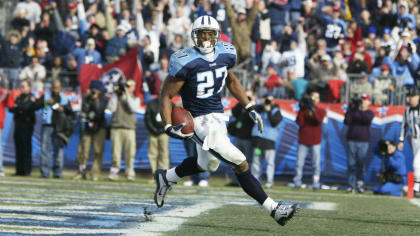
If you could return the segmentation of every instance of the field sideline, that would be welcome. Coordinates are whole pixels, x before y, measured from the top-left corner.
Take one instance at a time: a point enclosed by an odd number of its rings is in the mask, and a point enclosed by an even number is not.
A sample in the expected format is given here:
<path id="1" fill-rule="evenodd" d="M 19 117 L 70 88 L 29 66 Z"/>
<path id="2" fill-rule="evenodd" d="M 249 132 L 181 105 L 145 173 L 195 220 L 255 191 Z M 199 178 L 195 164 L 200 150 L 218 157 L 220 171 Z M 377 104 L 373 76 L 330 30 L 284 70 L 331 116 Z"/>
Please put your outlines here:
<path id="1" fill-rule="evenodd" d="M 152 203 L 154 184 L 147 184 L 151 177 L 142 175 L 133 184 L 123 180 L 112 182 L 101 180 L 97 182 L 72 180 L 73 171 L 66 171 L 63 179 L 40 179 L 37 169 L 33 172 L 34 177 L 14 177 L 9 175 L 14 171 L 10 168 L 6 168 L 6 177 L 0 179 L 0 235 L 81 235 L 237 235 L 413 235 L 420 235 L 420 200 L 410 201 L 404 198 L 381 196 L 375 196 L 369 193 L 361 195 L 322 190 L 315 193 L 308 190 L 292 191 L 287 187 L 276 186 L 267 192 L 273 199 L 299 202 L 302 208 L 294 219 L 285 227 L 278 226 L 269 216 L 238 188 L 223 187 L 225 179 L 218 177 L 212 177 L 212 188 L 185 187 L 180 184 L 169 193 L 165 206 L 159 209 Z"/>

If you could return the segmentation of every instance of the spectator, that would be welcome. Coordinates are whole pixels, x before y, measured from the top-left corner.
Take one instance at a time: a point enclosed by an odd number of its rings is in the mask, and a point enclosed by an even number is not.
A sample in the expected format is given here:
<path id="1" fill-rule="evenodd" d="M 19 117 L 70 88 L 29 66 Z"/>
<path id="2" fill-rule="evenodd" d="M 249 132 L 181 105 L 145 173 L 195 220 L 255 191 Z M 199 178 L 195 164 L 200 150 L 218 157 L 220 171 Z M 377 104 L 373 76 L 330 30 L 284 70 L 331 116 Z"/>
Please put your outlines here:
<path id="1" fill-rule="evenodd" d="M 347 162 L 348 164 L 348 186 L 347 192 L 352 192 L 356 190 L 359 194 L 364 192 L 364 171 L 365 173 L 364 163 L 369 151 L 370 127 L 375 114 L 369 109 L 371 97 L 365 93 L 359 97 L 351 97 L 353 98 L 349 105 L 348 109 L 345 116 L 344 124 L 348 126 L 347 136 L 348 148 Z"/>
<path id="2" fill-rule="evenodd" d="M 51 15 L 49 14 L 50 13 L 45 11 L 42 13 L 42 17 L 41 22 L 38 23 L 34 31 L 35 35 L 36 36 L 38 40 L 43 40 L 48 42 L 48 45 L 52 45 L 53 34 L 54 35 L 55 34 L 55 30 L 56 28 L 51 21 Z"/>
<path id="3" fill-rule="evenodd" d="M 101 56 L 99 52 L 95 49 L 95 41 L 93 38 L 89 38 L 86 44 L 86 48 L 77 48 L 73 51 L 73 55 L 74 55 L 77 61 L 78 66 L 77 70 L 80 71 L 82 64 L 95 64 L 101 66 L 102 62 Z"/>
<path id="4" fill-rule="evenodd" d="M 296 76 L 300 78 L 305 76 L 305 67 L 306 45 L 305 37 L 302 23 L 304 19 L 299 19 L 299 23 L 296 28 L 298 32 L 298 41 L 292 40 L 290 43 L 290 50 L 284 52 L 281 59 L 281 63 L 282 71 L 280 74 L 281 77 L 286 77 L 289 70 L 292 69 L 295 71 Z"/>
<path id="5" fill-rule="evenodd" d="M 21 44 L 21 35 L 16 31 L 11 30 L 8 34 L 7 41 L 1 40 L 1 52 L 2 56 L 0 60 L 1 64 L 1 67 L 3 67 L 3 72 L 9 82 L 9 88 L 18 88 L 19 72 L 19 68 L 22 61 L 22 57 L 21 52 L 22 51 Z"/>
<path id="6" fill-rule="evenodd" d="M 62 178 L 62 170 L 64 162 L 64 157 L 63 148 L 66 143 L 63 143 L 63 136 L 60 136 L 60 131 L 65 127 L 61 127 L 62 115 L 71 113 L 71 109 L 69 100 L 65 94 L 61 92 L 61 85 L 60 81 L 53 81 L 52 86 L 52 91 L 45 92 L 36 102 L 36 109 L 42 109 L 41 145 L 41 154 L 40 163 L 41 177 L 46 178 L 50 178 L 50 162 L 53 158 L 53 174 L 54 178 Z M 53 149 L 53 153 L 51 153 L 51 148 Z"/>
<path id="7" fill-rule="evenodd" d="M 406 1 L 400 1 L 399 6 L 399 11 L 397 15 L 397 25 L 401 28 L 409 28 L 409 29 L 417 27 L 416 26 L 416 19 L 409 13 L 409 9 L 408 4 Z"/>
<path id="8" fill-rule="evenodd" d="M 280 71 L 279 68 L 281 60 L 281 55 L 279 51 L 277 42 L 273 40 L 273 41 L 269 42 L 271 43 L 265 47 L 262 56 L 262 70 L 263 72 L 267 71 L 267 68 L 269 64 L 274 65 L 276 70 L 276 71 Z"/>
<path id="9" fill-rule="evenodd" d="M 300 109 L 297 116 L 296 121 L 299 127 L 298 138 L 298 152 L 296 162 L 296 174 L 293 180 L 294 182 L 294 189 L 298 190 L 301 186 L 302 182 L 303 170 L 305 159 L 310 151 L 312 154 L 312 163 L 314 171 L 313 176 L 313 182 L 312 187 L 314 191 L 318 190 L 320 188 L 321 160 L 321 146 L 322 124 L 323 120 L 326 115 L 326 111 L 318 105 L 320 100 L 319 92 L 311 92 L 310 95 L 303 95 L 299 103 Z"/>
<path id="10" fill-rule="evenodd" d="M 284 87 L 283 86 L 283 81 L 280 77 L 276 72 L 273 65 L 269 65 L 267 68 L 267 74 L 265 79 L 265 83 L 266 91 L 272 94 L 276 98 L 285 98 L 286 96 L 286 92 Z"/>
<path id="11" fill-rule="evenodd" d="M 126 26 L 122 25 L 119 25 L 116 29 L 116 34 L 113 38 L 108 41 L 105 51 L 106 58 L 109 64 L 117 60 L 123 55 L 127 52 L 127 39 L 125 35 L 128 30 L 127 30 Z"/>
<path id="12" fill-rule="evenodd" d="M 276 104 L 274 104 L 274 97 L 270 95 L 265 96 L 264 104 L 257 105 L 256 111 L 258 111 L 261 116 L 264 125 L 264 129 L 262 133 L 258 132 L 258 128 L 255 124 L 252 130 L 252 146 L 254 150 L 254 153 L 251 166 L 251 172 L 256 179 L 260 180 L 262 173 L 262 159 L 266 159 L 267 167 L 266 173 L 267 179 L 265 186 L 270 189 L 274 184 L 275 164 L 275 159 L 276 155 L 275 150 L 275 142 L 277 139 L 279 132 L 278 127 L 283 118 L 279 106 Z"/>
<path id="13" fill-rule="evenodd" d="M 46 71 L 45 67 L 41 64 L 40 64 L 38 56 L 34 56 L 30 65 L 27 66 L 20 72 L 19 77 L 20 81 L 25 79 L 31 82 L 33 91 L 39 93 L 37 92 L 42 92 L 44 88 L 44 84 L 46 76 Z"/>
<path id="14" fill-rule="evenodd" d="M 283 28 L 290 23 L 289 10 L 289 6 L 288 2 L 284 1 L 269 1 L 268 3 L 268 7 L 271 26 L 271 39 L 276 40 L 281 39 L 282 37 Z"/>
<path id="15" fill-rule="evenodd" d="M 145 124 L 149 134 L 148 137 L 148 156 L 150 165 L 152 169 L 152 174 L 154 174 L 157 169 L 168 169 L 170 164 L 169 153 L 169 136 L 165 132 L 164 127 L 165 125 L 160 115 L 160 101 L 159 97 L 148 102 L 146 111 L 144 119 Z"/>
<path id="16" fill-rule="evenodd" d="M 401 85 L 411 87 L 415 85 L 415 82 L 412 74 L 411 71 L 416 71 L 419 67 L 420 59 L 419 55 L 411 50 L 413 49 L 408 47 L 402 46 L 397 56 L 391 66 L 392 68 L 393 76 L 397 77 L 398 80 Z"/>
<path id="17" fill-rule="evenodd" d="M 414 182 L 414 193 L 416 196 L 420 196 L 420 132 L 420 106 L 419 102 L 420 96 L 420 92 L 416 89 L 411 89 L 407 96 L 408 96 L 409 107 L 405 111 L 403 116 L 403 120 L 401 124 L 401 132 L 398 145 L 398 150 L 402 151 L 404 147 L 404 142 L 409 135 L 411 141 L 413 156 Z"/>
<path id="18" fill-rule="evenodd" d="M 31 0 L 28 0 L 18 3 L 15 9 L 15 14 L 21 10 L 25 10 L 27 12 L 26 19 L 30 21 L 33 25 L 38 23 L 42 20 L 40 19 L 41 13 L 41 9 L 39 3 L 35 1 Z"/>
<path id="19" fill-rule="evenodd" d="M 388 102 L 393 96 L 392 97 L 394 90 L 395 92 L 394 82 L 393 84 L 392 78 L 390 74 L 389 67 L 387 64 L 383 64 L 380 69 L 381 69 L 380 75 L 374 79 L 373 94 L 374 104 L 377 105 L 383 105 L 388 104 Z"/>
<path id="20" fill-rule="evenodd" d="M 74 180 L 83 179 L 87 179 L 87 164 L 91 151 L 91 147 L 93 142 L 93 164 L 91 170 L 91 180 L 96 181 L 99 179 L 101 172 L 102 159 L 104 150 L 106 135 L 106 129 L 105 110 L 107 106 L 107 99 L 104 93 L 105 92 L 105 88 L 101 81 L 93 80 L 90 84 L 90 88 L 83 97 L 82 103 L 81 120 L 81 137 L 78 148 L 77 157 L 77 162 L 79 166 L 79 170 L 73 178 Z"/>
<path id="21" fill-rule="evenodd" d="M 381 160 L 380 179 L 374 190 L 374 194 L 389 194 L 393 196 L 401 196 L 403 188 L 407 182 L 407 176 L 406 164 L 404 155 L 401 151 L 397 150 L 396 145 L 394 142 L 386 140 L 381 140 L 379 143 L 379 148 Z"/>
<path id="22" fill-rule="evenodd" d="M 364 43 L 362 41 L 358 41 L 356 44 L 356 49 L 352 56 L 350 58 L 350 62 L 354 61 L 355 60 L 360 60 L 367 63 L 368 67 L 368 71 L 366 72 L 370 72 L 372 68 L 372 60 L 368 52 L 366 52 Z"/>
<path id="23" fill-rule="evenodd" d="M 340 6 L 335 5 L 334 7 L 328 6 L 323 7 L 320 12 L 318 12 L 316 16 L 320 23 L 323 27 L 323 36 L 327 43 L 327 52 L 333 52 L 339 49 L 339 40 L 344 38 L 346 30 L 346 25 L 344 21 L 340 18 L 341 12 Z"/>
<path id="24" fill-rule="evenodd" d="M 22 176 L 30 176 L 32 169 L 32 137 L 36 120 L 35 113 L 36 103 L 35 105 L 36 100 L 35 96 L 31 92 L 31 86 L 29 80 L 21 80 L 20 85 L 21 94 L 16 99 L 14 103 L 14 107 L 8 110 L 14 114 L 13 118 L 14 122 L 14 135 L 15 153 L 16 161 L 15 165 L 16 169 L 15 175 Z"/>
<path id="25" fill-rule="evenodd" d="M 134 80 L 128 80 L 125 86 L 119 85 L 109 101 L 108 108 L 113 114 L 111 122 L 111 135 L 112 157 L 112 163 L 108 179 L 112 181 L 118 180 L 118 174 L 121 164 L 121 157 L 122 151 L 124 151 L 125 163 L 125 173 L 128 181 L 135 181 L 134 161 L 136 152 L 136 117 L 135 113 L 139 110 L 140 101 L 139 98 L 134 95 L 136 84 Z"/>
<path id="26" fill-rule="evenodd" d="M 363 72 L 362 72 L 359 78 L 355 79 L 355 81 L 351 83 L 350 90 L 350 97 L 357 97 L 363 95 L 361 94 L 365 94 L 370 97 L 372 96 L 372 85 L 369 83 L 367 74 Z"/>
<path id="27" fill-rule="evenodd" d="M 244 154 L 246 158 L 248 163 L 252 164 L 253 151 L 252 144 L 252 138 L 251 134 L 254 124 L 253 120 L 249 117 L 249 113 L 246 110 L 242 105 L 238 103 L 232 110 L 232 115 L 236 119 L 228 124 L 228 130 L 229 134 L 233 136 L 234 140 L 233 144 Z M 226 186 L 239 187 L 239 183 L 236 177 L 232 171 L 230 175 L 231 177 L 231 182 Z M 249 101 L 255 101 L 254 95 L 253 95 L 252 91 L 245 91 Z"/>
<path id="28" fill-rule="evenodd" d="M 57 28 L 56 34 L 53 36 L 51 45 L 56 55 L 61 56 L 65 55 L 73 50 L 79 37 L 78 29 L 74 27 L 71 16 L 67 16 L 63 25 L 63 23 L 55 2 L 52 2 L 51 4 L 53 12 L 54 21 Z"/>
<path id="29" fill-rule="evenodd" d="M 258 12 L 258 8 L 257 4 L 254 4 L 252 10 L 247 17 L 245 8 L 241 8 L 237 10 L 237 15 L 235 18 L 235 14 L 231 4 L 226 0 L 226 9 L 227 13 L 232 29 L 232 43 L 237 49 L 238 64 L 244 61 L 250 57 L 250 49 L 251 41 L 250 37 L 251 31 Z"/>
<path id="30" fill-rule="evenodd" d="M 323 51 L 319 51 L 313 55 L 311 59 L 309 59 L 309 68 L 311 68 L 312 78 L 308 86 L 309 89 L 319 91 L 322 95 L 321 100 L 326 102 L 327 96 L 329 89 L 328 84 L 331 79 L 337 79 L 339 76 L 339 68 L 335 64 L 331 62 L 331 57 L 326 54 L 321 55 Z"/>

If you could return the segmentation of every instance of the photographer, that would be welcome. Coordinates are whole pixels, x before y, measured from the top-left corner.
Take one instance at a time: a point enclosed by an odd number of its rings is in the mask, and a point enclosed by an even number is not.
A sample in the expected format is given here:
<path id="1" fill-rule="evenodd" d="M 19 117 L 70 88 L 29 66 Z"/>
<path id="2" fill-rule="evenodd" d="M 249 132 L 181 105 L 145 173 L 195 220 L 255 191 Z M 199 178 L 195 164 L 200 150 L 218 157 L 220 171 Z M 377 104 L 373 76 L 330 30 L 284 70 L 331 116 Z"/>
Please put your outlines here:
<path id="1" fill-rule="evenodd" d="M 347 192 L 352 192 L 355 190 L 359 193 L 364 193 L 364 161 L 367 156 L 369 150 L 370 128 L 372 121 L 374 117 L 374 113 L 369 109 L 370 101 L 370 97 L 366 94 L 364 94 L 360 97 L 353 98 L 349 105 L 348 109 L 345 115 L 344 124 L 348 126 L 347 136 L 348 146 L 348 154 L 347 158 L 348 168 L 348 186 Z M 357 180 L 357 186 L 355 185 Z"/>
<path id="2" fill-rule="evenodd" d="M 128 181 L 135 181 L 134 161 L 136 150 L 136 135 L 135 131 L 136 127 L 136 113 L 139 109 L 140 102 L 139 98 L 134 95 L 136 84 L 134 80 L 128 80 L 126 83 L 120 82 L 117 87 L 108 104 L 108 108 L 113 114 L 111 121 L 111 135 L 112 157 L 112 163 L 108 180 L 118 180 L 118 174 L 121 164 L 121 157 L 122 151 L 124 151 L 125 161 L 125 173 Z"/>
<path id="3" fill-rule="evenodd" d="M 36 109 L 42 109 L 41 147 L 41 153 L 40 164 L 41 176 L 44 178 L 50 178 L 50 167 L 49 167 L 51 159 L 53 159 L 53 174 L 54 178 L 61 178 L 63 165 L 64 165 L 64 157 L 63 148 L 66 144 L 74 129 L 67 118 L 72 115 L 72 109 L 68 98 L 61 90 L 61 82 L 57 80 L 52 82 L 52 91 L 45 92 L 43 96 L 36 101 Z M 53 150 L 53 155 L 51 158 L 51 145 Z"/>
<path id="4" fill-rule="evenodd" d="M 31 94 L 31 83 L 27 80 L 22 80 L 20 84 L 20 88 L 21 94 L 16 98 L 14 107 L 8 110 L 14 114 L 14 141 L 15 145 L 16 167 L 16 171 L 15 175 L 22 176 L 28 176 L 31 174 L 32 166 L 32 161 L 31 157 L 32 151 L 32 138 L 34 126 L 36 120 L 35 115 L 35 103 L 36 99 L 34 95 Z"/>
<path id="5" fill-rule="evenodd" d="M 312 152 L 312 162 L 314 170 L 313 177 L 313 185 L 312 185 L 314 192 L 320 188 L 320 178 L 321 168 L 320 164 L 321 158 L 320 154 L 321 148 L 322 124 L 323 120 L 326 115 L 326 111 L 318 106 L 320 100 L 319 93 L 314 91 L 309 94 L 304 94 L 299 103 L 300 108 L 295 122 L 299 125 L 298 139 L 299 139 L 298 151 L 296 163 L 296 174 L 294 178 L 294 189 L 298 190 L 302 183 L 303 167 L 308 153 Z"/>
<path id="6" fill-rule="evenodd" d="M 263 166 L 262 165 L 262 159 L 264 158 L 266 161 L 267 171 L 266 175 L 267 177 L 267 181 L 265 185 L 267 188 L 271 188 L 274 184 L 275 164 L 275 142 L 277 139 L 279 133 L 278 127 L 283 118 L 280 109 L 278 105 L 273 103 L 274 97 L 271 95 L 267 94 L 264 99 L 264 103 L 256 106 L 256 111 L 260 113 L 263 121 L 264 129 L 262 133 L 259 132 L 257 125 L 254 125 L 251 133 L 252 139 L 252 146 L 254 150 L 253 154 L 254 153 L 251 166 L 251 172 L 254 177 L 260 180 L 262 173 Z"/>
<path id="7" fill-rule="evenodd" d="M 93 80 L 90 84 L 90 88 L 83 97 L 82 101 L 81 120 L 81 137 L 78 148 L 77 156 L 77 160 L 79 167 L 79 172 L 72 178 L 76 180 L 81 178 L 86 179 L 86 170 L 87 164 L 90 154 L 92 142 L 93 142 L 93 165 L 91 171 L 91 176 L 93 181 L 97 181 L 100 175 L 106 135 L 106 128 L 105 111 L 107 104 L 107 99 L 104 94 L 105 88 L 101 81 Z"/>
<path id="8" fill-rule="evenodd" d="M 405 185 L 407 181 L 407 173 L 405 159 L 404 154 L 400 151 L 398 151 L 394 142 L 385 140 L 381 140 L 379 143 L 379 150 L 382 161 L 381 168 L 379 173 L 379 177 L 380 183 L 378 183 L 374 190 L 374 194 L 389 194 L 393 196 L 402 196 L 402 190 Z"/>

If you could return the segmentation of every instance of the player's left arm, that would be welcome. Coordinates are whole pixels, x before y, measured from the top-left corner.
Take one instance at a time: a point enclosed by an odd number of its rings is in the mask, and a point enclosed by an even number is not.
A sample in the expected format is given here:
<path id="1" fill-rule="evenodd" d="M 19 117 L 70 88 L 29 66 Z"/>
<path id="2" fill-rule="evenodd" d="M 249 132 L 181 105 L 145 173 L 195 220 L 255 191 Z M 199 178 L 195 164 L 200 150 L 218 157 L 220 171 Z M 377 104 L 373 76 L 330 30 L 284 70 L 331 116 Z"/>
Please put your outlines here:
<path id="1" fill-rule="evenodd" d="M 226 80 L 226 85 L 229 90 L 233 95 L 239 102 L 242 105 L 246 108 L 249 113 L 250 116 L 258 126 L 259 131 L 262 133 L 263 131 L 263 123 L 260 115 L 255 111 L 255 107 L 254 103 L 250 102 L 243 88 L 238 79 L 230 69 L 229 68 L 228 73 Z"/>

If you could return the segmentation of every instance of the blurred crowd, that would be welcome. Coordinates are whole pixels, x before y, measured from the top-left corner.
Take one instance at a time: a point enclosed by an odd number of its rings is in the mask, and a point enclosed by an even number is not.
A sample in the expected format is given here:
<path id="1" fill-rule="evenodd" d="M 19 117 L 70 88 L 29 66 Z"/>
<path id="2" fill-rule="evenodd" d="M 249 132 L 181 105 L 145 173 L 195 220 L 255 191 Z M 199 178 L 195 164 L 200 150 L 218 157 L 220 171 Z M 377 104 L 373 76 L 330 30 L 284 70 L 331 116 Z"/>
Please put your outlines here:
<path id="1" fill-rule="evenodd" d="M 0 35 L 0 54 L 1 98 L 5 99 L 8 90 L 19 88 L 23 94 L 14 105 L 9 105 L 21 132 L 15 138 L 16 143 L 29 143 L 32 135 L 35 110 L 43 109 L 43 151 L 41 170 L 44 177 L 49 177 L 48 160 L 54 159 L 53 172 L 55 177 L 60 178 L 63 159 L 62 147 L 71 133 L 58 117 L 69 120 L 73 116 L 68 100 L 61 90 L 80 91 L 78 76 L 82 64 L 95 64 L 101 67 L 116 61 L 132 48 L 138 47 L 138 57 L 142 65 L 143 78 L 152 94 L 159 94 L 161 84 L 167 76 L 169 58 L 175 51 L 193 45 L 190 36 L 192 20 L 203 15 L 211 15 L 220 22 L 221 41 L 230 42 L 237 48 L 237 68 L 249 72 L 246 78 L 250 95 L 263 100 L 260 111 L 267 120 L 268 127 L 276 127 L 282 120 L 280 110 L 271 104 L 274 98 L 305 100 L 304 96 L 311 95 L 311 100 L 334 102 L 342 101 L 344 94 L 349 97 L 357 97 L 379 105 L 390 104 L 401 89 L 416 87 L 420 76 L 419 37 L 420 17 L 418 2 L 413 0 L 227 0 L 21 0 L 15 7 L 5 35 Z M 109 102 L 104 97 L 103 85 L 92 83 L 89 90 L 83 97 L 81 116 L 85 126 L 78 152 L 79 171 L 75 178 L 86 178 L 86 167 L 92 141 L 95 163 L 91 177 L 95 180 L 99 177 L 105 137 L 110 136 L 113 147 L 113 160 L 109 178 L 116 181 L 121 164 L 121 151 L 125 152 L 127 180 L 134 180 L 133 162 L 134 158 L 133 143 L 123 140 L 134 140 L 135 130 L 134 114 L 139 103 L 133 95 L 134 81 L 127 84 L 112 96 Z M 162 125 L 158 118 L 157 101 L 153 101 L 146 112 L 146 123 L 150 132 L 148 153 L 153 171 L 157 168 L 167 168 L 169 162 L 158 158 L 169 156 L 166 148 L 169 138 L 162 132 Z M 274 162 L 274 140 L 264 140 L 271 135 L 275 135 L 275 128 L 267 130 L 269 136 L 260 136 L 250 128 L 249 134 L 239 134 L 248 137 L 237 142 L 237 146 L 243 146 L 244 152 L 258 151 L 251 168 L 256 176 L 261 177 L 262 157 Z M 301 182 L 302 168 L 306 155 L 311 151 L 315 163 L 319 162 L 320 137 L 308 141 L 306 136 L 299 137 L 299 154 L 295 184 L 299 189 Z M 356 171 L 360 166 L 360 156 L 354 155 L 352 166 L 354 170 L 349 179 L 350 191 L 363 188 L 356 183 L 363 176 Z M 301 127 L 305 127 L 306 115 L 316 115 L 314 123 L 319 124 L 325 115 L 323 111 L 317 112 L 314 105 L 297 117 L 297 122 Z M 17 174 L 26 175 L 31 172 L 26 161 L 32 150 L 21 147 Z M 103 119 L 105 107 L 114 113 L 109 134 Z M 366 140 L 356 138 L 350 150 L 364 150 Z M 319 166 L 315 166 L 314 188 L 319 189 Z M 308 127 L 304 133 L 319 134 L 320 128 Z M 255 150 L 245 150 L 249 146 L 251 136 L 258 136 L 252 146 Z M 40 97 L 29 95 L 31 91 L 39 94 L 43 91 L 51 91 Z M 51 135 L 57 129 L 62 129 L 63 136 Z M 195 152 L 189 143 L 185 143 L 188 153 Z M 270 187 L 273 183 L 271 177 L 265 186 Z M 201 182 L 200 178 L 191 180 L 196 184 Z M 239 108 L 232 114 L 240 116 Z M 8 107 L 7 99 L 0 104 Z M 268 168 L 267 172 L 274 173 L 274 168 Z M 126 110 L 118 109 L 125 103 Z M 29 121 L 32 126 L 25 126 Z"/>

